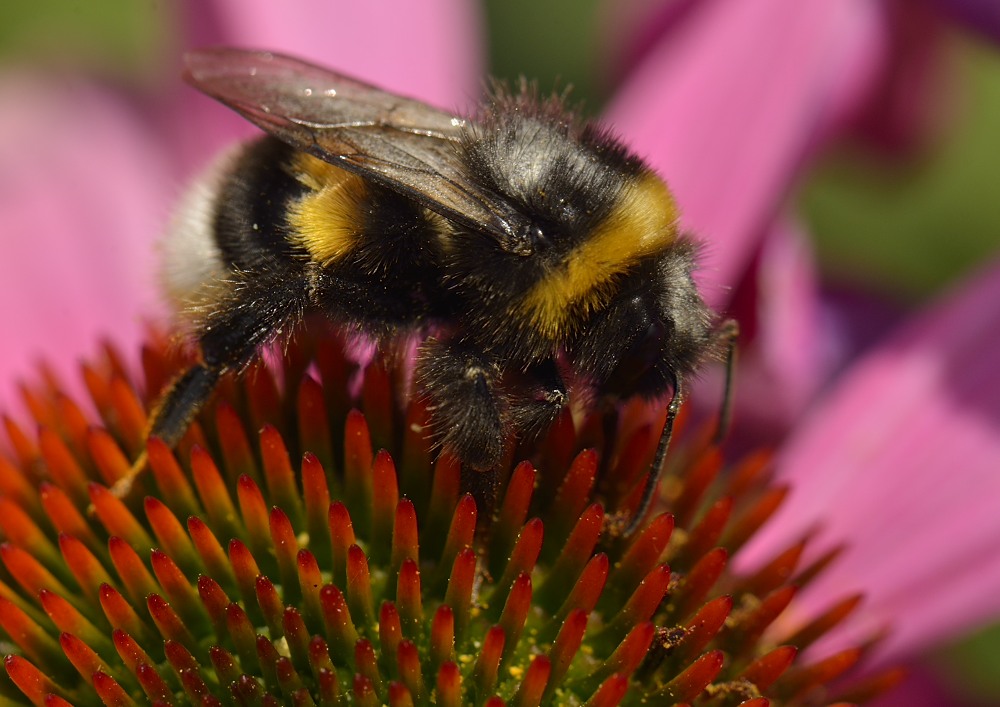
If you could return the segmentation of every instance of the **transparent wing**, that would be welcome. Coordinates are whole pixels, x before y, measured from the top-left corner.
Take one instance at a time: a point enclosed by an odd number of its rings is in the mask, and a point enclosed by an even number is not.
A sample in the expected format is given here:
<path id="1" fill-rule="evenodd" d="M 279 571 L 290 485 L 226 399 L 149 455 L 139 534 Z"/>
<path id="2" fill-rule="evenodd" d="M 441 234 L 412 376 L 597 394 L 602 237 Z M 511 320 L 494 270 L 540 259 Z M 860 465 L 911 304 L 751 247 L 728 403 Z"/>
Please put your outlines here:
<path id="1" fill-rule="evenodd" d="M 380 90 L 372 85 L 293 58 L 268 52 L 223 48 L 192 52 L 185 56 L 185 78 L 195 87 L 233 109 L 269 133 L 303 151 L 396 190 L 448 218 L 497 239 L 504 248 L 518 253 L 529 247 L 526 240 L 530 224 L 500 196 L 470 184 L 457 149 L 465 119 L 426 104 Z"/>

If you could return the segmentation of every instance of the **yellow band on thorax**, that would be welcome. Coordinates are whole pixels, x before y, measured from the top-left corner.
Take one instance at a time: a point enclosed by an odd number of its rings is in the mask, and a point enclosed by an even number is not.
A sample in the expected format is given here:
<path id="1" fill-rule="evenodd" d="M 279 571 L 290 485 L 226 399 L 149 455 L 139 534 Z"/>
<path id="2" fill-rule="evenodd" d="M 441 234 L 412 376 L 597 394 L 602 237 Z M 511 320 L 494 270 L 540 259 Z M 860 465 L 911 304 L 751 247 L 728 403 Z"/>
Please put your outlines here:
<path id="1" fill-rule="evenodd" d="M 677 208 L 672 195 L 662 180 L 652 173 L 647 173 L 625 188 L 615 208 L 600 225 L 529 291 L 522 302 L 522 314 L 527 317 L 536 331 L 553 341 L 561 341 L 571 333 L 573 323 L 581 317 L 606 306 L 615 293 L 615 280 L 635 266 L 641 259 L 662 252 L 677 239 Z"/>

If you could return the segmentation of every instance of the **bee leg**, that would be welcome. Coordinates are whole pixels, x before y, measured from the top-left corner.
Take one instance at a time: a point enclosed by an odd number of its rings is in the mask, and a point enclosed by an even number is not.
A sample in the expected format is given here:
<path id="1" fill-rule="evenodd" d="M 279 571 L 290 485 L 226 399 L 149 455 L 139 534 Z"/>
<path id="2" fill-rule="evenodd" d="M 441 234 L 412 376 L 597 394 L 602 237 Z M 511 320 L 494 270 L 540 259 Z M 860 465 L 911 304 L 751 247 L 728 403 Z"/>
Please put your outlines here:
<path id="1" fill-rule="evenodd" d="M 625 532 L 626 537 L 631 536 L 638 528 L 642 520 L 648 511 L 656 492 L 672 437 L 674 424 L 685 394 L 681 378 L 674 376 L 674 391 L 667 409 L 667 416 L 650 470 L 641 501 Z M 716 347 L 724 361 L 725 371 L 723 398 L 715 431 L 712 437 L 712 443 L 716 445 L 721 444 L 727 434 L 731 420 L 731 405 L 739 332 L 738 322 L 730 319 L 723 322 L 713 333 Z"/>
<path id="2" fill-rule="evenodd" d="M 431 426 L 441 446 L 453 452 L 464 463 L 475 469 L 489 469 L 499 462 L 503 453 L 504 426 L 502 420 L 500 400 L 496 392 L 496 382 L 499 376 L 499 368 L 484 355 L 464 346 L 429 338 L 420 347 L 417 360 L 416 379 L 423 395 L 427 398 Z"/>
<path id="3" fill-rule="evenodd" d="M 464 489 L 473 495 L 479 508 L 481 521 L 489 518 L 495 500 L 500 463 L 504 450 L 505 428 L 501 400 L 496 387 L 501 370 L 484 354 L 466 345 L 429 338 L 420 346 L 416 367 L 416 380 L 421 393 L 427 399 L 430 426 L 440 445 L 455 454 L 462 463 Z"/>
<path id="4" fill-rule="evenodd" d="M 308 288 L 302 279 L 288 276 L 287 272 L 280 275 L 242 271 L 225 284 L 226 290 L 216 302 L 213 309 L 200 323 L 196 335 L 201 361 L 181 373 L 160 397 L 151 412 L 146 437 L 158 437 L 172 447 L 178 443 L 195 416 L 214 391 L 221 376 L 231 370 L 239 370 L 251 362 L 261 347 L 298 322 L 307 305 Z M 144 451 L 133 465 L 128 475 L 116 482 L 112 491 L 121 498 L 127 496 L 137 475 L 145 469 L 146 457 Z"/>
<path id="5" fill-rule="evenodd" d="M 171 383 L 168 389 L 162 395 L 152 411 L 147 437 L 157 437 L 173 448 L 180 440 L 195 415 L 214 390 L 223 371 L 199 363 L 187 369 Z"/>
<path id="6" fill-rule="evenodd" d="M 716 344 L 723 358 L 725 367 L 723 397 L 720 407 L 717 425 L 712 437 L 712 443 L 719 446 L 724 440 L 730 428 L 732 411 L 732 400 L 736 362 L 738 350 L 739 328 L 738 323 L 731 318 L 721 323 L 714 333 Z"/>
<path id="7" fill-rule="evenodd" d="M 659 485 L 659 480 L 665 465 L 666 456 L 670 445 L 676 418 L 684 399 L 685 392 L 680 378 L 674 379 L 673 393 L 667 408 L 667 416 L 660 437 L 654 458 L 649 471 L 641 500 L 624 533 L 624 537 L 629 537 L 637 530 L 648 511 Z"/>
<path id="8" fill-rule="evenodd" d="M 557 418 L 569 401 L 567 388 L 553 359 L 549 359 L 529 369 L 525 374 L 526 380 L 516 382 L 517 395 L 512 395 L 510 415 L 517 434 L 525 440 L 530 441 L 546 431 Z"/>
<path id="9" fill-rule="evenodd" d="M 150 412 L 150 419 L 145 437 L 158 437 L 172 447 L 179 441 L 194 415 L 213 391 L 218 381 L 220 373 L 201 364 L 197 364 L 187 369 L 175 379 L 161 396 Z M 147 462 L 147 453 L 144 447 L 127 474 L 116 481 L 111 490 L 113 494 L 119 498 L 126 499 L 131 496 L 135 480 L 145 469 Z"/>

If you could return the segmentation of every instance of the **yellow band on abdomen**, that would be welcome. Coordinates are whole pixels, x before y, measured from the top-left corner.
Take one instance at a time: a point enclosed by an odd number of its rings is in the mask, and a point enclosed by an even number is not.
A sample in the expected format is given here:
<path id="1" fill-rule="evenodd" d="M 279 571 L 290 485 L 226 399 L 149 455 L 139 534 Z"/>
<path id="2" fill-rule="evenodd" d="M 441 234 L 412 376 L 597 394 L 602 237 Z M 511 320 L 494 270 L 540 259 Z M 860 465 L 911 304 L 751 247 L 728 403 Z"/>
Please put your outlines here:
<path id="1" fill-rule="evenodd" d="M 605 307 L 615 293 L 615 280 L 628 271 L 644 258 L 662 252 L 675 242 L 677 237 L 677 208 L 672 195 L 664 182 L 652 173 L 647 173 L 625 189 L 616 207 L 601 224 L 557 265 L 531 288 L 522 302 L 522 313 L 539 333 L 553 341 L 563 341 L 572 331 L 573 323 L 589 313 Z"/>
<path id="2" fill-rule="evenodd" d="M 292 173 L 310 191 L 290 208 L 288 218 L 291 233 L 290 239 L 305 248 L 312 260 L 324 266 L 332 264 L 347 254 L 354 246 L 363 226 L 367 191 L 365 180 L 358 176 L 304 153 L 299 153 L 291 165 Z"/>

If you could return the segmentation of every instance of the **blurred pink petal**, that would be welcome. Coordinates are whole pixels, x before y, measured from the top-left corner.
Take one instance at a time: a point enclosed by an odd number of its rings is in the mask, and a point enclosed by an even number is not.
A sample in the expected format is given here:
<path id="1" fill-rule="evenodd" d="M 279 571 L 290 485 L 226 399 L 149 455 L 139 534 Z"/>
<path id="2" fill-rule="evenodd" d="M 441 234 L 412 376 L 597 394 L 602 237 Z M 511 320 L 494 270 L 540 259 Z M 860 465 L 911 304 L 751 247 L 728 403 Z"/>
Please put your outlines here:
<path id="1" fill-rule="evenodd" d="M 478 5 L 462 0 L 432 0 L 416 3 L 401 0 L 374 2 L 330 2 L 326 0 L 301 0 L 295 3 L 276 3 L 270 0 L 212 0 L 220 25 L 220 41 L 237 46 L 251 46 L 289 53 L 347 72 L 386 88 L 448 106 L 454 106 L 478 98 L 483 57 Z"/>
<path id="2" fill-rule="evenodd" d="M 949 689 L 932 675 L 918 665 L 907 666 L 907 677 L 903 682 L 888 693 L 870 702 L 865 703 L 868 707 L 974 707 L 967 702 L 955 696 L 954 691 Z"/>
<path id="3" fill-rule="evenodd" d="M 741 324 L 740 364 L 735 394 L 734 432 L 737 439 L 747 439 L 756 447 L 778 441 L 796 421 L 828 375 L 832 361 L 827 340 L 829 334 L 822 315 L 813 255 L 807 235 L 787 218 L 783 218 L 764 236 L 759 255 L 735 299 L 736 309 L 731 312 Z"/>
<path id="4" fill-rule="evenodd" d="M 479 97 L 484 59 L 483 34 L 478 4 L 459 0 L 356 2 L 331 2 L 327 0 L 298 0 L 292 4 L 268 0 L 213 0 L 186 3 L 187 48 L 214 45 L 229 45 L 280 51 L 361 78 L 374 84 L 448 108 L 465 109 Z M 234 136 L 255 135 L 255 129 L 226 109 L 184 87 L 174 98 L 177 110 L 167 114 L 180 146 L 185 172 L 202 165 Z M 175 74 L 180 75 L 179 54 Z"/>
<path id="5" fill-rule="evenodd" d="M 909 0 L 882 0 L 886 12 L 888 28 L 886 39 L 888 58 L 884 69 L 856 114 L 844 116 L 845 124 L 836 126 L 837 130 L 848 130 L 865 141 L 865 145 L 891 157 L 907 156 L 925 147 L 929 139 L 939 133 L 948 116 L 947 111 L 953 107 L 952 68 L 947 52 L 954 45 L 948 41 L 950 27 L 928 3 Z"/>
<path id="6" fill-rule="evenodd" d="M 993 0 L 931 0 L 931 2 L 956 19 L 975 31 L 996 42 L 1000 42 L 1000 4 Z"/>
<path id="7" fill-rule="evenodd" d="M 758 345 L 761 350 L 761 359 L 767 373 L 782 391 L 778 396 L 775 388 L 767 399 L 780 402 L 788 422 L 799 413 L 816 391 L 820 381 L 822 337 L 820 325 L 817 278 L 812 249 L 807 236 L 794 224 L 782 219 L 769 231 L 762 244 L 758 276 Z"/>
<path id="8" fill-rule="evenodd" d="M 717 284 L 737 281 L 753 255 L 754 245 L 781 204 L 798 169 L 820 135 L 866 93 L 883 62 L 885 27 L 881 6 L 866 0 L 763 0 L 751 3 L 735 3 L 707 0 L 686 14 L 677 31 L 665 35 L 630 79 L 609 110 L 607 118 L 663 174 L 674 189 L 683 210 L 683 224 L 708 242 L 705 279 Z M 709 297 L 716 305 L 726 300 L 726 293 L 709 289 Z"/>
<path id="9" fill-rule="evenodd" d="M 783 510 L 739 560 L 748 566 L 810 528 L 818 529 L 817 545 L 848 543 L 847 551 L 802 597 L 799 614 L 809 614 L 843 592 L 864 589 L 868 597 L 850 626 L 856 635 L 891 625 L 892 632 L 883 648 L 886 652 L 913 651 L 1000 615 L 1000 329 L 1000 264 L 995 266 L 902 329 L 850 371 L 826 401 L 800 427 L 778 459 L 778 472 L 794 489 Z"/>
<path id="10" fill-rule="evenodd" d="M 0 233 L 3 239 L 0 263 L 0 329 L 3 333 L 0 361 L 0 406 L 10 408 L 16 378 L 35 375 L 34 364 L 43 357 L 69 382 L 77 383 L 78 376 L 72 364 L 82 356 L 94 354 L 99 338 L 110 337 L 128 351 L 136 347 L 144 318 L 156 310 L 152 277 L 153 242 L 158 235 L 173 192 L 165 177 L 165 157 L 127 108 L 109 94 L 81 84 L 36 76 L 0 76 Z"/>

